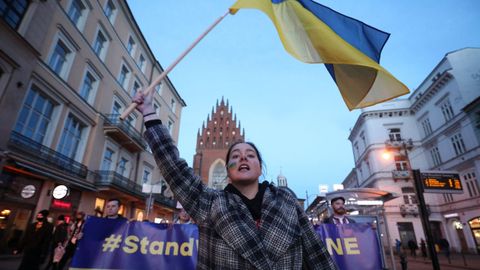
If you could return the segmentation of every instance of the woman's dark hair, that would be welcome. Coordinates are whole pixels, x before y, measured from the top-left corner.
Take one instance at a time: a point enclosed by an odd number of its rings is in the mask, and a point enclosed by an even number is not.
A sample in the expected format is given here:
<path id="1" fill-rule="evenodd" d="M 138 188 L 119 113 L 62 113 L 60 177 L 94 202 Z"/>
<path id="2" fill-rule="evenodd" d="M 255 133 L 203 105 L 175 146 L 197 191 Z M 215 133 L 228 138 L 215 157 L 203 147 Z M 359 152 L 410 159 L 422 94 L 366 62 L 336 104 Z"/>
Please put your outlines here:
<path id="1" fill-rule="evenodd" d="M 226 163 L 225 165 L 228 172 L 228 166 L 232 149 L 237 145 L 243 143 L 245 143 L 251 146 L 255 151 L 257 155 L 257 157 L 259 161 L 262 172 L 263 174 L 264 172 L 264 165 L 262 157 L 258 149 L 255 145 L 255 144 L 251 142 L 237 141 L 230 146 L 227 152 L 226 159 Z"/>

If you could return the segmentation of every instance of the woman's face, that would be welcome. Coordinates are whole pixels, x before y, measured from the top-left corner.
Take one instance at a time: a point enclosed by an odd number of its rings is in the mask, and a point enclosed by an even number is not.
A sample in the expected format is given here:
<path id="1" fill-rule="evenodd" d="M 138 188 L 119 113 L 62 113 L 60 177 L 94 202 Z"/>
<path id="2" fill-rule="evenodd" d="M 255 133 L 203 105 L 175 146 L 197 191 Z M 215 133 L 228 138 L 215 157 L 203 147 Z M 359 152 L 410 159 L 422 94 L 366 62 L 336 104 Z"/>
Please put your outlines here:
<path id="1" fill-rule="evenodd" d="M 229 156 L 229 160 L 227 166 L 227 170 L 228 176 L 233 183 L 239 183 L 237 184 L 247 183 L 253 181 L 258 181 L 258 179 L 261 174 L 261 165 L 257 153 L 254 148 L 250 145 L 246 143 L 239 143 L 233 147 L 231 151 Z"/>

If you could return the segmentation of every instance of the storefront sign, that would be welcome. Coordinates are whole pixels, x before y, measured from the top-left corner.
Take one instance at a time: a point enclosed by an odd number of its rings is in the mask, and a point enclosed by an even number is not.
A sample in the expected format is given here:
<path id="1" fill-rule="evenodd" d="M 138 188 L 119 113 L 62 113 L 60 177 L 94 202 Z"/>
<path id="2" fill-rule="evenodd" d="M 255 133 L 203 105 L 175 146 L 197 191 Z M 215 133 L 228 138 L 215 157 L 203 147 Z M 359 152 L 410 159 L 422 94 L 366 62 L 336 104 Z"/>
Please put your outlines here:
<path id="1" fill-rule="evenodd" d="M 463 193 L 463 189 L 460 178 L 458 173 L 452 172 L 432 171 L 430 172 L 421 172 L 421 178 L 424 192 L 431 193 Z"/>
<path id="2" fill-rule="evenodd" d="M 63 185 L 58 185 L 53 189 L 52 196 L 56 199 L 62 199 L 69 195 L 69 190 L 67 186 Z"/>
<path id="3" fill-rule="evenodd" d="M 71 209 L 72 205 L 72 203 L 54 199 L 52 203 L 52 207 L 56 208 L 67 209 Z"/>
<path id="4" fill-rule="evenodd" d="M 36 189 L 34 185 L 26 185 L 22 190 L 20 195 L 24 198 L 27 199 L 33 197 L 35 193 Z"/>

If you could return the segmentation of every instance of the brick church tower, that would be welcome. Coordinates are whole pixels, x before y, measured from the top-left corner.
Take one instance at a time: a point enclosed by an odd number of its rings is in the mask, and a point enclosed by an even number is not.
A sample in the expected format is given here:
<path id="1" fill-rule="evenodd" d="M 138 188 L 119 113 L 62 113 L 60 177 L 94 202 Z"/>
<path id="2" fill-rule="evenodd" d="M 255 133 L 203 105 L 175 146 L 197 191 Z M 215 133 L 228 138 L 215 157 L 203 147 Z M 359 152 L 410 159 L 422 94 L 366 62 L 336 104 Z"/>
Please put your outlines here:
<path id="1" fill-rule="evenodd" d="M 196 154 L 194 155 L 193 166 L 195 174 L 199 175 L 204 183 L 213 188 L 222 189 L 227 185 L 225 159 L 226 154 L 230 145 L 235 142 L 245 140 L 244 129 L 241 133 L 241 128 L 240 121 L 237 126 L 236 116 L 229 107 L 228 100 L 225 104 L 223 97 L 219 105 L 217 99 L 216 109 L 212 108 L 212 112 L 207 118 L 207 123 L 202 123 L 202 129 L 198 131 L 197 135 Z"/>

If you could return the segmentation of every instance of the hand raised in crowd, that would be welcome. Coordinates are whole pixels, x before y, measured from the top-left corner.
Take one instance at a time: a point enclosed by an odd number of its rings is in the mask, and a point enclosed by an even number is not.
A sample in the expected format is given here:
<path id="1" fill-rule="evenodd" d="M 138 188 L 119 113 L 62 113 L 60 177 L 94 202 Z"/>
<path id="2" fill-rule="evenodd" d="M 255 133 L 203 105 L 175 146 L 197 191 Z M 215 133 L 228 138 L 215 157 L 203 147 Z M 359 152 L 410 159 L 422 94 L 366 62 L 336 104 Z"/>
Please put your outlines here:
<path id="1" fill-rule="evenodd" d="M 153 90 L 150 94 L 146 95 L 141 91 L 138 91 L 133 98 L 133 102 L 137 103 L 138 104 L 136 108 L 139 112 L 141 112 L 144 118 L 144 121 L 146 121 L 157 118 L 156 112 L 153 106 Z"/>

